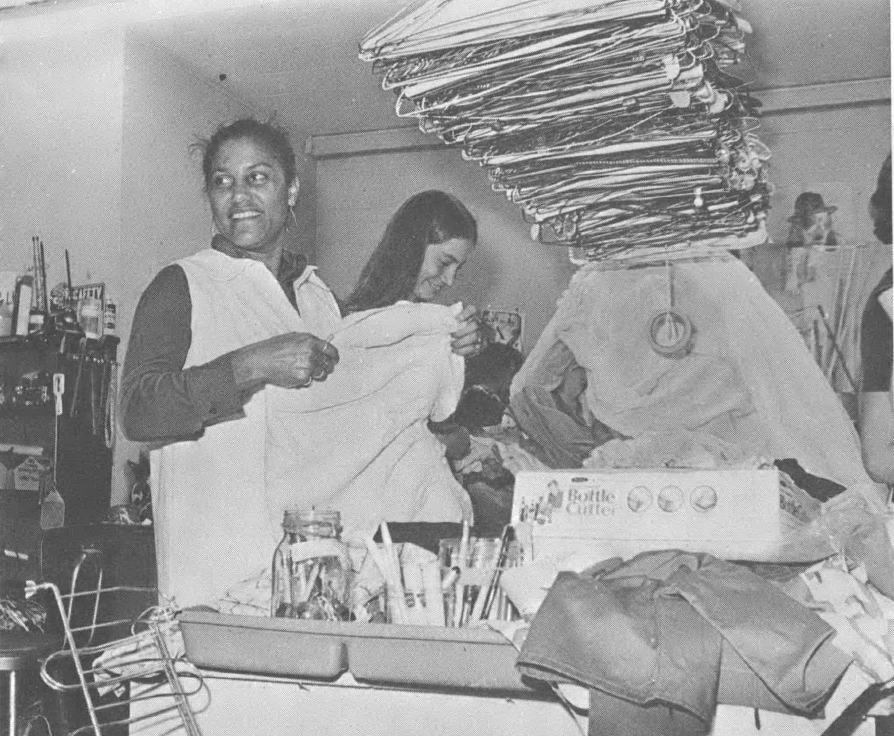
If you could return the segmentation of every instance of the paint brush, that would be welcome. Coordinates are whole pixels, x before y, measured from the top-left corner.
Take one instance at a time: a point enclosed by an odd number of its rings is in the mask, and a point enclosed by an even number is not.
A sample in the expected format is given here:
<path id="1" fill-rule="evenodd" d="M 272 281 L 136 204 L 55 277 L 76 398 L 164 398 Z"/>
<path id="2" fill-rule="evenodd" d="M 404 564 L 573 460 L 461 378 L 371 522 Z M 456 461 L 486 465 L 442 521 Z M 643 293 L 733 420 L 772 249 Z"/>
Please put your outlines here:
<path id="1" fill-rule="evenodd" d="M 493 574 L 484 597 L 480 616 L 480 620 L 488 620 L 497 591 L 497 589 L 502 571 L 507 562 L 510 542 L 512 537 L 512 525 L 506 524 L 503 529 L 500 540 L 500 546 Z"/>
<path id="2" fill-rule="evenodd" d="M 66 275 L 67 277 L 68 299 L 68 306 L 73 308 L 74 297 L 73 292 L 73 288 L 69 250 L 65 248 Z"/>
<path id="3" fill-rule="evenodd" d="M 44 245 L 42 239 L 39 239 L 40 281 L 41 279 L 42 289 L 43 301 L 40 305 L 40 309 L 47 314 L 49 313 L 49 293 L 47 289 L 47 278 Z"/>
<path id="4" fill-rule="evenodd" d="M 466 568 L 469 554 L 470 528 L 469 523 L 465 518 L 462 523 L 462 534 L 458 554 L 458 558 L 455 562 L 454 567 L 458 567 L 460 571 L 455 587 L 455 602 L 453 624 L 454 627 L 459 627 L 462 623 L 463 610 L 465 606 L 466 592 L 465 587 L 462 582 L 463 572 Z"/>

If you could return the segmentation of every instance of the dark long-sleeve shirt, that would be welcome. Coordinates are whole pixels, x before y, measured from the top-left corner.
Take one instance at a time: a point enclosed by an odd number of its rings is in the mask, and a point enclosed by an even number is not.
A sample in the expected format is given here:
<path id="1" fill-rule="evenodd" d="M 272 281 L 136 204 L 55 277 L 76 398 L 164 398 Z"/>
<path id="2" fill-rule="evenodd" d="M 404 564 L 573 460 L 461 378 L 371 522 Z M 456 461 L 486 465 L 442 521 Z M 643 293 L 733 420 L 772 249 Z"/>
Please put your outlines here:
<path id="1" fill-rule="evenodd" d="M 861 353 L 863 372 L 863 392 L 887 392 L 891 386 L 892 366 L 892 353 L 894 349 L 891 320 L 877 298 L 884 292 L 892 287 L 892 271 L 890 268 L 870 295 L 862 317 L 861 330 Z"/>
<path id="2" fill-rule="evenodd" d="M 232 353 L 226 353 L 208 363 L 183 369 L 192 339 L 191 325 L 192 305 L 186 276 L 180 265 L 172 264 L 159 272 L 141 296 L 134 315 L 121 384 L 121 414 L 124 433 L 130 440 L 142 442 L 160 442 L 189 439 L 199 436 L 205 426 L 242 416 L 242 408 L 253 392 L 237 384 L 232 368 Z M 293 283 L 303 272 L 308 262 L 303 256 L 285 251 L 277 279 L 290 301 L 295 306 Z"/>

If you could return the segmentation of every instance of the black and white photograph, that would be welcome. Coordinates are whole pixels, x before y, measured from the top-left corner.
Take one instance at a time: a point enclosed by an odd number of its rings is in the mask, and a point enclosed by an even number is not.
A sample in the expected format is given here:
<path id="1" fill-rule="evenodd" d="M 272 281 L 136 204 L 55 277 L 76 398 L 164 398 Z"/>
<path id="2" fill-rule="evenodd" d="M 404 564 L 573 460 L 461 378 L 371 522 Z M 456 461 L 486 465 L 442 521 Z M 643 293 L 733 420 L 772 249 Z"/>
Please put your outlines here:
<path id="1" fill-rule="evenodd" d="M 768 736 L 894 736 L 894 343 L 892 285 L 891 4 L 886 0 L 214 0 L 0 0 L 0 736 L 343 736 Z"/>

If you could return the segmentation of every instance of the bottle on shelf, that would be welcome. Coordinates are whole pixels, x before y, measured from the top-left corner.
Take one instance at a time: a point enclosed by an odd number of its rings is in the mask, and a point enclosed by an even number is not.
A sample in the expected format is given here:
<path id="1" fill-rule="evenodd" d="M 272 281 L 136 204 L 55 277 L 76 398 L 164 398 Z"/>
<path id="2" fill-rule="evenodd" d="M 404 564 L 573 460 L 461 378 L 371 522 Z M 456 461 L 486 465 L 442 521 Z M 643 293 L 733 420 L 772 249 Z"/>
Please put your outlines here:
<path id="1" fill-rule="evenodd" d="M 102 336 L 103 306 L 99 298 L 91 297 L 87 297 L 80 300 L 77 307 L 77 316 L 78 322 L 86 338 L 92 340 L 98 340 Z"/>
<path id="2" fill-rule="evenodd" d="M 32 307 L 30 311 L 28 325 L 28 334 L 31 335 L 39 334 L 43 332 L 45 327 L 45 314 L 37 307 Z"/>
<path id="3" fill-rule="evenodd" d="M 18 336 L 26 336 L 29 331 L 29 321 L 32 305 L 33 283 L 33 277 L 29 274 L 21 277 L 17 284 L 15 302 L 15 311 L 13 319 L 13 335 Z"/>
<path id="4" fill-rule="evenodd" d="M 103 336 L 115 336 L 117 328 L 117 309 L 116 304 L 112 299 L 108 292 L 106 292 L 103 316 Z"/>

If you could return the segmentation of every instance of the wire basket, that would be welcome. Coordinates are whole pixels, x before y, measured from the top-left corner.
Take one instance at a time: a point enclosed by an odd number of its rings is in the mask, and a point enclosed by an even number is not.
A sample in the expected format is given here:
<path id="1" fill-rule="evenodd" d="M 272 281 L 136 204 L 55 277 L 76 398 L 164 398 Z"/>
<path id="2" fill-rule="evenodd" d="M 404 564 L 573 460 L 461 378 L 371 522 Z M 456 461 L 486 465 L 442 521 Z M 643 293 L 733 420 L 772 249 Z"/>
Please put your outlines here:
<path id="1" fill-rule="evenodd" d="M 200 736 L 200 730 L 188 698 L 206 689 L 201 674 L 186 660 L 174 606 L 168 604 L 150 606 L 136 617 L 110 618 L 101 615 L 108 599 L 124 595 L 159 598 L 156 588 L 120 585 L 104 587 L 100 551 L 85 548 L 74 566 L 70 592 L 63 594 L 56 584 L 48 582 L 30 585 L 28 595 L 44 590 L 52 593 L 63 628 L 63 646 L 46 658 L 41 667 L 41 678 L 52 689 L 61 692 L 82 692 L 90 722 L 70 732 L 68 736 L 106 736 L 128 733 L 127 724 L 148 720 L 164 724 L 166 734 L 184 729 L 189 736 Z M 95 571 L 89 585 L 83 585 L 85 564 Z"/>

